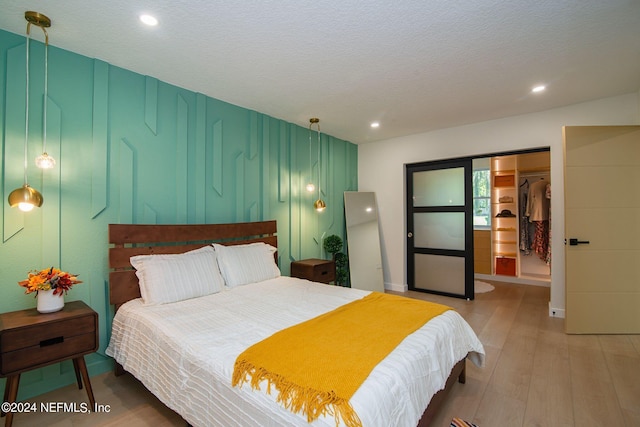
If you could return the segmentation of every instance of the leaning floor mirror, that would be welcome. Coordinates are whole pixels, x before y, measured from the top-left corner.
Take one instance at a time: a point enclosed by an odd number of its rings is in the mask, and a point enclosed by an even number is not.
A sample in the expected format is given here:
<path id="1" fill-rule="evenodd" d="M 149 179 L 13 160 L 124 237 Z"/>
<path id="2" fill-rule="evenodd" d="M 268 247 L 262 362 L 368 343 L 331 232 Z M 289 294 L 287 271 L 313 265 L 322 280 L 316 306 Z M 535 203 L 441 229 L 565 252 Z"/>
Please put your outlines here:
<path id="1" fill-rule="evenodd" d="M 384 292 L 384 287 L 377 208 L 375 193 L 371 192 L 344 192 L 344 199 L 347 241 L 351 287 L 359 289 Z"/>

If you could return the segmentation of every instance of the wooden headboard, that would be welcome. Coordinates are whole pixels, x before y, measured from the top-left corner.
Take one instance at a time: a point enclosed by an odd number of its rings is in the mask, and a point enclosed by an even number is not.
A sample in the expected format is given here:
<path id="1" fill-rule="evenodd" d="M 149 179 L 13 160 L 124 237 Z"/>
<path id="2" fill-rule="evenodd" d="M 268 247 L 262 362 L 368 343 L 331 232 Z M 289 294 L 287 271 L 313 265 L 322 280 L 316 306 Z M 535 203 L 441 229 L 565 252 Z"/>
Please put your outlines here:
<path id="1" fill-rule="evenodd" d="M 277 248 L 277 225 L 275 220 L 258 222 L 222 224 L 141 225 L 135 224 L 109 224 L 108 233 L 109 244 L 114 246 L 109 247 L 109 279 L 110 303 L 116 305 L 116 310 L 122 304 L 132 299 L 140 297 L 140 291 L 137 277 L 130 263 L 130 256 L 150 254 L 173 254 L 185 252 L 202 247 L 215 242 L 227 245 L 233 245 L 256 242 L 264 242 Z"/>

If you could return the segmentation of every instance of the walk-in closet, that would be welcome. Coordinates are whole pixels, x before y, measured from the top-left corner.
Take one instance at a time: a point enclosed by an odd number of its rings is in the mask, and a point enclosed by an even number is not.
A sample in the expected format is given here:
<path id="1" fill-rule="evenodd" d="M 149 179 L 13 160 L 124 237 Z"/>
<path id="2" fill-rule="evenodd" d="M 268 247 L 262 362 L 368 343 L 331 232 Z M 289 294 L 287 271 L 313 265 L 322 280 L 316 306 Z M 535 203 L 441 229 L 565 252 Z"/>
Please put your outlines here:
<path id="1" fill-rule="evenodd" d="M 551 201 L 550 151 L 542 151 L 529 153 L 495 156 L 477 164 L 489 169 L 488 173 L 490 189 L 490 205 L 485 225 L 475 227 L 474 234 L 475 277 L 549 286 L 551 271 L 551 240 L 552 236 Z"/>

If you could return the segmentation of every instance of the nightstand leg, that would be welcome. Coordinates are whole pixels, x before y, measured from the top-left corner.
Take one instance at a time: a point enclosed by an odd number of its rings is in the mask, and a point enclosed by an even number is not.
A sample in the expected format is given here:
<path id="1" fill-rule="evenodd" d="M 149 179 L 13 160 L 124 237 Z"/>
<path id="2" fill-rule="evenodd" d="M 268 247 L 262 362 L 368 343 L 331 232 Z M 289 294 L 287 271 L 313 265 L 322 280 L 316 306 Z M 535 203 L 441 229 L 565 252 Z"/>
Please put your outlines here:
<path id="1" fill-rule="evenodd" d="M 3 402 L 8 402 L 10 384 L 10 380 L 8 377 L 5 383 L 5 389 L 4 393 Z M 1 410 L 0 414 L 1 418 L 5 416 L 5 412 Z"/>
<path id="2" fill-rule="evenodd" d="M 95 406 L 95 400 L 92 389 L 89 376 L 87 370 L 86 364 L 83 356 L 73 359 L 75 364 L 77 363 L 80 372 L 85 386 L 91 407 L 91 410 L 94 410 Z"/>
<path id="3" fill-rule="evenodd" d="M 20 374 L 7 377 L 4 396 L 4 401 L 11 403 L 16 402 L 19 382 L 20 378 Z M 2 412 L 2 416 L 6 416 L 5 427 L 11 427 L 12 423 L 13 416 L 13 412 L 6 413 Z"/>
<path id="4" fill-rule="evenodd" d="M 81 375 L 77 360 L 78 359 L 73 359 L 73 363 L 75 374 L 77 380 L 78 388 L 81 389 L 83 388 L 82 383 Z"/>

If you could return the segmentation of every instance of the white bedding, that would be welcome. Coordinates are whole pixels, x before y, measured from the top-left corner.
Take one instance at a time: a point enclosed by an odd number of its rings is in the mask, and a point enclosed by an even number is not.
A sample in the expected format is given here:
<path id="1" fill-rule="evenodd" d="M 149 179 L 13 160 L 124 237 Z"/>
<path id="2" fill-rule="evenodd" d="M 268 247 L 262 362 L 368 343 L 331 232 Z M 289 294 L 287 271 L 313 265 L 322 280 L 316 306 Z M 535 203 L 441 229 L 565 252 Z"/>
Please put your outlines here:
<path id="1" fill-rule="evenodd" d="M 320 284 L 283 276 L 201 297 L 164 305 L 144 306 L 139 298 L 124 304 L 114 318 L 110 343 L 106 352 L 137 378 L 166 405 L 180 414 L 193 426 L 258 426 L 309 425 L 303 415 L 291 413 L 275 402 L 275 395 L 268 395 L 265 390 L 255 391 L 248 385 L 231 388 L 231 378 L 235 359 L 246 348 L 282 329 L 309 319 L 364 296 L 369 292 Z M 476 335 L 460 315 L 451 310 L 433 319 L 420 329 L 406 338 L 392 353 L 377 366 L 350 401 L 365 426 L 415 426 L 419 420 L 433 394 L 442 389 L 453 365 L 471 351 L 470 360 L 479 365 L 483 364 L 484 350 Z M 335 420 L 329 416 L 312 423 L 318 426 L 335 426 Z"/>

